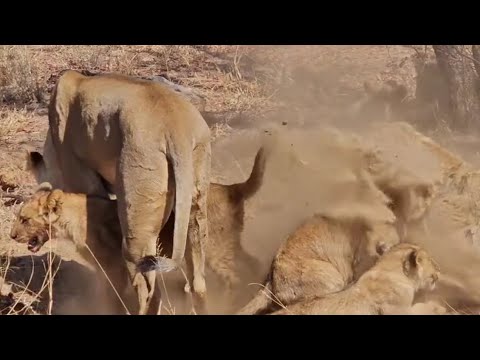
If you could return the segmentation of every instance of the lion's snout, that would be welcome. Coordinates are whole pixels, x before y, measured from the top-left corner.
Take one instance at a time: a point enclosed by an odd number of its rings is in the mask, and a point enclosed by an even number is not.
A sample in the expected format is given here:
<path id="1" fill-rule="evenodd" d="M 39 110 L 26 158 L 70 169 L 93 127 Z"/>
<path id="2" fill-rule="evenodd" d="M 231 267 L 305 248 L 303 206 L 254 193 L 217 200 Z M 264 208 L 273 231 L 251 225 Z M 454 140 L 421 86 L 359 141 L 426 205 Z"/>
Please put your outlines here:
<path id="1" fill-rule="evenodd" d="M 10 233 L 10 238 L 15 241 L 19 243 L 24 243 L 28 242 L 30 237 L 28 231 L 20 226 L 20 228 L 18 225 L 14 225 L 11 230 Z"/>
<path id="2" fill-rule="evenodd" d="M 15 226 L 11 229 L 10 234 L 11 239 L 16 240 L 18 237 L 18 233 L 16 227 L 17 226 Z"/>

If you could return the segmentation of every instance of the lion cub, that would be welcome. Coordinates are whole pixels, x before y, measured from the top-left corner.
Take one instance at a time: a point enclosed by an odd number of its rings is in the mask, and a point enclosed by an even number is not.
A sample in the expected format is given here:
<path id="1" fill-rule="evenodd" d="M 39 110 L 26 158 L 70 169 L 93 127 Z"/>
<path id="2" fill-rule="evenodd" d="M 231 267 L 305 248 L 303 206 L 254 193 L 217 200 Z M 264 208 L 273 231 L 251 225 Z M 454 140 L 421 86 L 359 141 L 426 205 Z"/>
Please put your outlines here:
<path id="1" fill-rule="evenodd" d="M 46 183 L 41 185 L 35 194 L 22 205 L 11 231 L 11 238 L 20 243 L 27 243 L 30 251 L 36 254 L 49 239 L 49 213 L 53 233 L 63 231 L 67 237 L 75 243 L 82 256 L 93 265 L 97 266 L 86 245 L 91 249 L 114 284 L 115 288 L 124 292 L 129 283 L 122 256 L 122 235 L 117 213 L 117 201 L 83 194 L 66 193 L 58 189 L 52 190 L 50 184 Z M 243 250 L 241 243 L 241 235 L 244 223 L 244 203 L 259 190 L 263 182 L 266 158 L 265 151 L 261 147 L 256 155 L 250 176 L 245 182 L 229 185 L 210 183 L 208 202 L 210 236 L 206 246 L 206 264 L 224 283 L 228 291 L 238 288 L 244 275 L 253 276 L 260 270 L 260 264 L 256 259 Z M 173 212 L 159 235 L 163 255 L 170 255 L 173 247 L 174 216 Z"/>
<path id="2" fill-rule="evenodd" d="M 258 314 L 266 312 L 279 303 L 286 305 L 314 296 L 321 296 L 342 290 L 355 279 L 373 265 L 378 257 L 393 246 L 400 242 L 394 223 L 380 223 L 370 224 L 363 220 L 352 220 L 344 221 L 321 215 L 315 215 L 304 223 L 283 243 L 273 261 L 265 285 L 268 294 L 264 294 L 263 289 L 259 290 L 252 300 L 240 310 L 237 314 Z"/>
<path id="3" fill-rule="evenodd" d="M 363 274 L 358 281 L 345 290 L 322 297 L 317 297 L 292 304 L 283 309 L 273 313 L 272 315 L 306 315 L 337 314 L 378 315 L 400 313 L 407 313 L 411 311 L 415 295 L 419 290 L 429 291 L 433 290 L 440 274 L 439 266 L 429 254 L 421 247 L 407 243 L 401 243 L 394 247 L 383 255 L 372 268 Z"/>
<path id="4" fill-rule="evenodd" d="M 44 244 L 61 233 L 75 244 L 79 253 L 85 261 L 95 269 L 100 270 L 97 263 L 99 262 L 118 292 L 123 295 L 129 285 L 128 274 L 122 256 L 122 235 L 114 201 L 94 196 L 89 196 L 82 194 L 66 193 L 58 189 L 52 190 L 50 183 L 42 183 L 32 197 L 23 204 L 12 227 L 10 235 L 12 239 L 20 243 L 27 243 L 28 249 L 35 254 L 42 248 Z M 105 295 L 111 299 L 115 294 Z"/>

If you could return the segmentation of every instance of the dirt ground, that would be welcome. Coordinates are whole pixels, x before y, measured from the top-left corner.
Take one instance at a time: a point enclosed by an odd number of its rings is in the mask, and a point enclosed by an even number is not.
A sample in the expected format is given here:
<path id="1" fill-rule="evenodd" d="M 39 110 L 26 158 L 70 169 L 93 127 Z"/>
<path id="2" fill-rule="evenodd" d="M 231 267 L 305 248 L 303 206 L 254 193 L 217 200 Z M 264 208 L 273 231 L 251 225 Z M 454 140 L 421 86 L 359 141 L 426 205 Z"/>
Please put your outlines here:
<path id="1" fill-rule="evenodd" d="M 51 89 L 60 71 L 69 68 L 98 72 L 111 71 L 140 76 L 162 76 L 176 83 L 192 89 L 202 97 L 201 109 L 210 125 L 214 136 L 213 155 L 213 181 L 228 184 L 244 180 L 249 175 L 254 156 L 262 140 L 278 130 L 285 134 L 289 148 L 280 156 L 281 160 L 268 165 L 266 185 L 247 204 L 247 218 L 242 240 L 244 249 L 262 262 L 266 270 L 280 242 L 307 215 L 317 209 L 327 191 L 312 200 L 312 192 L 319 192 L 315 177 L 329 172 L 324 157 L 320 157 L 319 139 L 325 127 L 330 125 L 353 131 L 364 128 L 367 123 L 385 119 L 385 112 L 377 106 L 359 115 L 358 105 L 365 96 L 364 82 L 382 83 L 388 80 L 395 80 L 407 87 L 407 100 L 415 99 L 418 81 L 415 57 L 426 49 L 422 46 L 329 46 L 26 46 L 0 46 L 0 185 L 4 193 L 26 195 L 32 192 L 35 182 L 24 169 L 26 149 L 41 151 L 48 124 L 45 106 Z M 36 255 L 30 255 L 25 245 L 16 244 L 9 236 L 12 219 L 19 206 L 13 196 L 0 198 L 0 267 L 7 283 L 12 283 L 16 298 L 25 303 L 34 301 L 39 313 L 66 314 L 108 313 L 108 307 L 95 295 L 97 274 L 87 268 L 70 242 L 60 239 L 50 242 Z M 475 166 L 480 165 L 479 138 L 474 135 L 459 135 L 448 130 L 438 118 L 431 126 L 424 127 L 425 121 L 417 122 L 422 131 Z M 166 277 L 167 291 L 164 296 L 162 313 L 188 314 L 191 310 L 189 299 L 183 292 L 183 279 L 175 274 Z M 207 272 L 213 300 L 209 308 L 212 313 L 226 313 L 227 305 L 220 287 Z M 48 280 L 49 250 L 57 254 L 54 264 L 61 263 L 52 284 Z M 294 161 L 288 154 L 294 154 L 317 170 L 303 173 L 294 170 Z M 256 282 L 261 283 L 265 273 L 260 273 Z M 404 116 L 394 120 L 410 120 Z"/>

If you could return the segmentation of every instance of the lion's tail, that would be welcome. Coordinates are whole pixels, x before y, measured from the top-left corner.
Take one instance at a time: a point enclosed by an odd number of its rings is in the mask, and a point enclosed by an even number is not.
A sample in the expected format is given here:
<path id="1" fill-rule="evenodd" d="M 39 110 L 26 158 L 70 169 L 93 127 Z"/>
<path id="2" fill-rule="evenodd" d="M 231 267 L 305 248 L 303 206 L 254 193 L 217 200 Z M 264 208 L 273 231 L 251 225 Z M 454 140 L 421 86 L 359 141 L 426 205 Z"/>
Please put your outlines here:
<path id="1" fill-rule="evenodd" d="M 172 255 L 171 260 L 175 262 L 178 268 L 184 259 L 193 198 L 192 200 L 194 189 L 194 172 L 193 155 L 192 150 L 181 146 L 183 143 L 181 140 L 178 144 L 173 141 L 170 145 L 169 153 L 172 153 L 169 160 L 173 168 L 175 183 L 175 210 L 174 208 L 175 217 Z"/>
<path id="2" fill-rule="evenodd" d="M 171 259 L 165 257 L 157 256 L 144 256 L 137 264 L 137 270 L 142 273 L 146 273 L 154 270 L 162 273 L 169 272 L 177 268 L 177 264 Z"/>
<path id="3" fill-rule="evenodd" d="M 271 306 L 273 293 L 272 292 L 272 284 L 270 279 L 265 284 L 263 289 L 260 289 L 250 301 L 241 309 L 237 313 L 237 315 L 258 315 L 264 313 Z"/>
<path id="4" fill-rule="evenodd" d="M 262 185 L 265 171 L 266 156 L 266 152 L 263 146 L 258 151 L 256 155 L 250 176 L 245 182 L 237 184 L 232 185 L 232 189 L 239 194 L 240 194 L 243 199 L 247 199 L 255 194 L 259 189 Z"/>
<path id="5" fill-rule="evenodd" d="M 183 143 L 181 140 L 179 143 L 172 141 L 168 147 L 171 154 L 167 159 L 172 166 L 175 180 L 175 221 L 174 226 L 172 255 L 171 259 L 166 257 L 157 257 L 153 259 L 149 257 L 141 259 L 137 265 L 137 269 L 142 272 L 149 268 L 155 269 L 160 272 L 168 272 L 180 268 L 185 255 L 186 245 L 191 212 L 193 191 L 194 191 L 194 168 L 192 151 L 187 147 L 182 147 Z M 153 265 L 147 266 L 148 262 Z"/>

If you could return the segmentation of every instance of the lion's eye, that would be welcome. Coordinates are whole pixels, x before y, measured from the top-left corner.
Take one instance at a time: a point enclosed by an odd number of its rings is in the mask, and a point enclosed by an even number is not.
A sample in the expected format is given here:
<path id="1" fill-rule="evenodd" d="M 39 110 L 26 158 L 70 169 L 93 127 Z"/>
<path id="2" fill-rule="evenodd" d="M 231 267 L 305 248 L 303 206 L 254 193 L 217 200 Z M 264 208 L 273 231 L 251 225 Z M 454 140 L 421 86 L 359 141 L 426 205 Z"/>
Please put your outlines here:
<path id="1" fill-rule="evenodd" d="M 21 224 L 26 224 L 28 220 L 25 218 L 21 218 L 20 222 L 21 220 Z"/>

